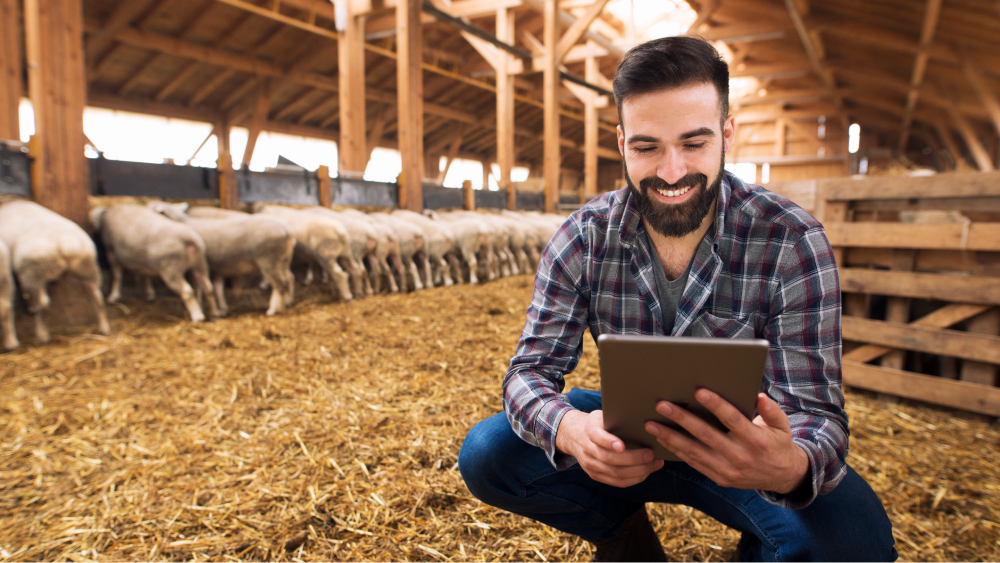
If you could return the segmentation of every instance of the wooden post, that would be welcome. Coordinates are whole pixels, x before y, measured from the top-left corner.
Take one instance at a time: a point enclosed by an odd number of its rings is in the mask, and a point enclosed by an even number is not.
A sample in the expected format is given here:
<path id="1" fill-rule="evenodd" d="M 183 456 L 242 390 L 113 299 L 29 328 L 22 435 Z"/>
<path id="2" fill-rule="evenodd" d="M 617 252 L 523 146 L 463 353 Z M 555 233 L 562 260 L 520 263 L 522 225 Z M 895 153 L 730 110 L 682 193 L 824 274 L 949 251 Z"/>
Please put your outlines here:
<path id="1" fill-rule="evenodd" d="M 787 125 L 784 118 L 777 118 L 775 126 L 775 154 L 779 156 L 785 155 L 786 151 L 786 137 Z"/>
<path id="2" fill-rule="evenodd" d="M 0 0 L 0 139 L 19 140 L 20 136 L 19 127 L 19 105 L 22 89 L 20 35 L 17 0 Z"/>
<path id="3" fill-rule="evenodd" d="M 497 98 L 497 162 L 499 169 L 498 185 L 501 190 L 507 189 L 507 208 L 513 211 L 516 207 L 516 194 L 511 181 L 511 170 L 514 164 L 515 156 L 514 115 L 514 78 L 509 71 L 509 64 L 513 63 L 513 57 L 503 50 L 498 50 L 496 70 Z M 514 44 L 514 15 L 512 9 L 498 9 L 496 15 L 496 32 L 497 38 L 509 44 Z"/>
<path id="4" fill-rule="evenodd" d="M 491 171 L 491 163 L 487 160 L 482 160 L 481 162 L 483 170 L 482 179 L 482 190 L 489 190 L 489 178 Z"/>
<path id="5" fill-rule="evenodd" d="M 230 148 L 230 127 L 228 121 L 223 120 L 215 124 L 218 147 L 218 157 L 217 164 L 220 207 L 224 209 L 238 209 L 238 189 Z"/>
<path id="6" fill-rule="evenodd" d="M 598 173 L 598 110 L 597 97 L 592 91 L 585 101 L 584 119 L 585 125 L 584 152 L 584 180 L 582 184 L 580 195 L 580 204 L 582 205 L 597 195 Z M 585 61 L 585 79 L 591 83 L 597 83 L 599 70 L 596 58 L 588 57 Z"/>
<path id="7" fill-rule="evenodd" d="M 970 167 L 955 142 L 950 130 L 940 119 L 932 123 L 936 131 L 942 142 L 953 158 L 956 169 L 961 170 L 966 170 Z"/>
<path id="8" fill-rule="evenodd" d="M 465 180 L 462 185 L 463 195 L 463 208 L 470 211 L 475 210 L 475 193 L 472 187 L 472 180 Z"/>
<path id="9" fill-rule="evenodd" d="M 911 299 L 903 297 L 888 297 L 887 302 L 886 321 L 906 324 L 910 322 L 910 309 Z M 893 270 L 902 271 L 913 271 L 916 258 L 916 251 L 912 249 L 894 249 L 893 254 Z M 883 367 L 904 370 L 905 350 L 895 350 L 888 353 L 879 361 Z"/>
<path id="10" fill-rule="evenodd" d="M 544 211 L 554 212 L 558 209 L 560 186 L 560 123 L 558 94 L 559 76 L 557 53 L 557 43 L 559 39 L 559 24 L 557 0 L 545 0 L 544 13 L 544 36 L 545 54 L 543 58 L 543 89 L 544 155 L 544 168 L 545 188 Z"/>
<path id="11" fill-rule="evenodd" d="M 84 152 L 83 119 L 86 91 L 84 72 L 83 24 L 81 0 L 24 0 L 26 49 L 29 77 L 29 90 L 34 109 L 37 153 L 35 153 L 37 174 L 33 177 L 35 201 L 75 222 L 89 229 L 88 210 L 89 182 Z"/>
<path id="12" fill-rule="evenodd" d="M 966 360 L 962 364 L 961 380 L 991 386 L 997 385 L 997 365 Z M 967 330 L 971 333 L 988 334 L 994 336 L 1000 334 L 1000 309 L 993 308 L 967 321 Z"/>
<path id="13" fill-rule="evenodd" d="M 242 167 L 247 167 L 251 161 L 259 135 L 262 130 L 264 124 L 267 120 L 271 99 L 271 81 L 269 80 L 262 84 L 258 95 L 251 123 L 248 132 L 248 138 L 243 157 L 241 161 Z"/>
<path id="14" fill-rule="evenodd" d="M 396 9 L 397 59 L 398 138 L 402 161 L 402 174 L 403 182 L 399 187 L 400 208 L 421 212 L 423 205 L 422 191 L 423 165 L 423 93 L 421 39 L 421 0 L 398 0 Z"/>
<path id="15" fill-rule="evenodd" d="M 338 148 L 340 170 L 347 176 L 363 176 L 368 159 L 366 131 L 365 74 L 365 59 L 364 40 L 366 15 L 355 15 L 352 2 L 347 2 L 348 15 L 346 28 L 338 43 L 340 140 Z"/>
<path id="16" fill-rule="evenodd" d="M 329 167 L 322 165 L 317 168 L 317 175 L 319 187 L 319 205 L 323 207 L 330 207 L 332 204 L 332 180 L 329 173 Z"/>

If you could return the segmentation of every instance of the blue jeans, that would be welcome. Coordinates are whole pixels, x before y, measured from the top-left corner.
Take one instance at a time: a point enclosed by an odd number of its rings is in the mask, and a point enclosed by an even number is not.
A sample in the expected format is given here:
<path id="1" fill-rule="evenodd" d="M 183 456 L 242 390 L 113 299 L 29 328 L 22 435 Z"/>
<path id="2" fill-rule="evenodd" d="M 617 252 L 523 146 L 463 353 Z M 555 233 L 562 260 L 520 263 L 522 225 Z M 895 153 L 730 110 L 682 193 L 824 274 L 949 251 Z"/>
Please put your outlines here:
<path id="1" fill-rule="evenodd" d="M 577 465 L 563 471 L 555 470 L 541 449 L 523 441 L 513 431 L 502 412 L 477 424 L 465 439 L 459 457 L 459 468 L 470 492 L 485 503 L 527 517 L 593 542 L 616 537 L 625 518 L 649 502 L 690 505 L 744 534 L 740 546 L 742 561 L 891 561 L 897 559 L 891 524 L 881 503 L 872 489 L 852 468 L 832 493 L 819 497 L 805 509 L 791 510 L 768 504 L 755 491 L 721 487 L 682 462 L 669 462 L 642 483 L 622 489 L 594 481 Z M 574 389 L 567 395 L 573 407 L 588 413 L 601 407 L 601 393 Z"/>

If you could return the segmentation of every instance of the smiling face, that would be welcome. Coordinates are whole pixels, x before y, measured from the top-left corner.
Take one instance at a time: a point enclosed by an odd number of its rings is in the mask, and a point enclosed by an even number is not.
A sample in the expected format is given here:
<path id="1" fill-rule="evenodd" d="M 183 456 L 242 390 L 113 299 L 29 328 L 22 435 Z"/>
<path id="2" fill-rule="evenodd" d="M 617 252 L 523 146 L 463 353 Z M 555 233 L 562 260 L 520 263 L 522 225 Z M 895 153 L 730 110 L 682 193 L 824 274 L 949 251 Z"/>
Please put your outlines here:
<path id="1" fill-rule="evenodd" d="M 697 230 L 713 207 L 723 174 L 724 156 L 734 137 L 734 121 L 731 116 L 721 120 L 718 92 L 712 83 L 706 82 L 637 95 L 626 99 L 622 105 L 621 124 L 618 128 L 619 149 L 624 158 L 625 176 L 647 226 L 662 235 L 669 237 L 682 237 Z M 639 178 L 639 186 L 635 185 L 631 178 Z"/>

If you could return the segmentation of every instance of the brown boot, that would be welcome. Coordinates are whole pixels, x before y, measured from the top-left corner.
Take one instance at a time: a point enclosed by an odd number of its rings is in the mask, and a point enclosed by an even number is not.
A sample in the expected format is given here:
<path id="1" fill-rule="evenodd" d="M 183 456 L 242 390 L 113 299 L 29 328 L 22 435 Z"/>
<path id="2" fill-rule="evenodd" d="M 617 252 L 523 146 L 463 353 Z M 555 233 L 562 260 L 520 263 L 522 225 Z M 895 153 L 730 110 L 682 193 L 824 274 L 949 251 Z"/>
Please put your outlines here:
<path id="1" fill-rule="evenodd" d="M 658 537 L 649 521 L 645 506 L 626 518 L 616 539 L 604 540 L 595 544 L 595 550 L 592 561 L 601 562 L 663 562 L 668 560 Z"/>

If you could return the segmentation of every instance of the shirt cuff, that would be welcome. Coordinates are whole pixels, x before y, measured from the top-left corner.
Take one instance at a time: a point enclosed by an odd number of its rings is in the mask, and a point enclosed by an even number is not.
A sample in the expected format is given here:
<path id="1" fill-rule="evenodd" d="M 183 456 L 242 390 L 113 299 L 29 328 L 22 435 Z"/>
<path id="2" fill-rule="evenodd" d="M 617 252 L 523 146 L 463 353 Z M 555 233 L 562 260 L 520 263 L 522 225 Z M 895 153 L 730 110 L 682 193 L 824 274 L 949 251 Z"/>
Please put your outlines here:
<path id="1" fill-rule="evenodd" d="M 556 437 L 559 426 L 566 413 L 576 409 L 566 400 L 564 395 L 552 400 L 542 407 L 536 415 L 535 419 L 539 421 L 552 421 L 547 425 L 551 430 L 543 436 L 539 436 L 542 447 L 551 464 L 558 470 L 564 470 L 578 463 L 574 457 L 556 450 Z"/>
<path id="2" fill-rule="evenodd" d="M 790 493 L 782 494 L 773 491 L 757 490 L 758 495 L 770 504 L 792 510 L 797 510 L 805 508 L 813 502 L 818 495 L 820 487 L 818 476 L 823 474 L 818 466 L 819 451 L 816 445 L 806 441 L 792 439 L 794 443 L 799 446 L 806 452 L 809 462 L 807 473 L 799 487 Z"/>

